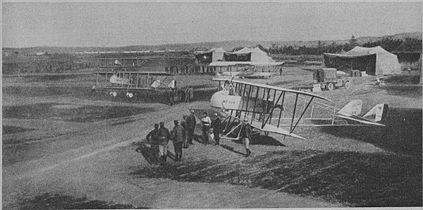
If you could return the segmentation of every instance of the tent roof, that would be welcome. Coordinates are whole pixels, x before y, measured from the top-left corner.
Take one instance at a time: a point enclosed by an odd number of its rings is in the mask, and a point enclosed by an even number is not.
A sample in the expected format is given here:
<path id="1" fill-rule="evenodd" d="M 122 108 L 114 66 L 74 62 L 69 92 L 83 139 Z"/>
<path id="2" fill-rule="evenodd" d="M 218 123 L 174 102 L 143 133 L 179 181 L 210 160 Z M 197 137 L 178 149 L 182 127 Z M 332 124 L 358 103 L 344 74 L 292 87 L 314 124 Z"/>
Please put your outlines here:
<path id="1" fill-rule="evenodd" d="M 325 53 L 323 54 L 331 57 L 354 58 L 359 57 L 377 54 L 392 54 L 381 47 L 380 46 L 374 47 L 369 48 L 356 46 L 351 50 L 347 52 L 339 54 L 327 53 Z"/>
<path id="2" fill-rule="evenodd" d="M 226 52 L 223 48 L 219 47 L 221 48 L 213 48 L 208 51 L 211 52 L 209 51 L 213 52 Z"/>
<path id="3" fill-rule="evenodd" d="M 349 58 L 354 58 L 366 56 L 373 55 L 375 54 L 350 54 L 352 55 L 348 54 L 340 54 L 328 53 L 324 53 L 324 55 L 331 57 Z"/>
<path id="4" fill-rule="evenodd" d="M 228 66 L 245 65 L 262 66 L 275 66 L 284 64 L 284 62 L 266 62 L 260 63 L 262 62 L 257 62 L 243 61 L 245 62 L 237 61 L 232 61 L 234 62 L 228 61 L 216 61 L 218 62 L 213 62 L 208 65 L 211 66 Z"/>
<path id="5" fill-rule="evenodd" d="M 229 52 L 227 53 L 242 54 L 247 53 L 251 53 L 251 61 L 217 61 L 217 60 L 222 58 L 214 59 L 212 63 L 208 64 L 211 66 L 226 66 L 245 65 L 266 66 L 275 66 L 284 64 L 284 62 L 275 62 L 272 58 L 268 56 L 266 52 L 262 51 L 259 47 L 252 48 L 245 47 L 240 50 L 233 52 Z M 213 56 L 218 56 L 214 54 L 217 53 L 222 53 L 222 57 L 224 52 L 228 52 L 223 49 L 224 48 L 219 47 L 221 48 L 213 48 L 207 51 L 198 51 L 194 53 L 196 54 L 200 54 L 213 52 Z"/>
<path id="6" fill-rule="evenodd" d="M 257 47 L 253 48 L 244 47 L 244 48 L 235 52 L 240 53 L 251 53 L 251 61 L 253 62 L 268 63 L 275 62 L 272 58 L 268 56 L 266 52 L 262 51 L 261 49 Z"/>

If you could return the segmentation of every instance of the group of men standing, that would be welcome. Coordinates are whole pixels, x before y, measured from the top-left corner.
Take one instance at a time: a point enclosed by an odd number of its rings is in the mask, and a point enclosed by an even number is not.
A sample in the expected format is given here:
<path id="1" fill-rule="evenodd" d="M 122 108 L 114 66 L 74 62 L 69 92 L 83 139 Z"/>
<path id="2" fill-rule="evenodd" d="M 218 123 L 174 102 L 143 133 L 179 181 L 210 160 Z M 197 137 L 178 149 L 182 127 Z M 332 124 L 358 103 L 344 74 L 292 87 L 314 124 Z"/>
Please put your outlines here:
<path id="1" fill-rule="evenodd" d="M 217 145 L 221 144 L 220 143 L 221 121 L 218 114 L 216 113 L 215 112 L 215 117 L 213 121 L 208 116 L 207 112 L 205 112 L 204 111 L 202 119 L 201 117 L 202 128 L 202 132 L 203 140 L 204 138 L 206 144 L 210 144 L 210 139 L 214 139 Z M 244 147 L 246 151 L 246 157 L 250 156 L 251 155 L 251 151 L 249 147 L 251 137 L 252 129 L 252 128 L 248 120 L 244 120 L 243 126 L 241 127 L 240 134 Z"/>
<path id="2" fill-rule="evenodd" d="M 220 131 L 221 121 L 217 113 L 215 113 L 215 117 L 213 121 L 210 118 L 207 113 L 208 112 L 204 112 L 203 115 L 202 119 L 201 117 L 202 129 L 202 136 L 206 144 L 209 144 L 211 139 L 215 139 L 214 140 L 216 143 L 216 145 L 219 145 L 220 137 Z"/>
<path id="3" fill-rule="evenodd" d="M 188 103 L 192 101 L 194 97 L 194 89 L 190 86 L 189 86 L 184 89 L 180 89 L 176 88 L 176 83 L 175 81 L 175 86 L 171 88 L 170 92 L 169 93 L 169 104 L 172 105 L 176 104 L 178 102 L 184 102 Z"/>
<path id="4" fill-rule="evenodd" d="M 149 132 L 146 137 L 147 141 L 154 145 L 158 146 L 158 158 L 161 164 L 166 162 L 167 157 L 168 145 L 169 141 L 172 141 L 173 143 L 175 154 L 175 161 L 182 161 L 182 152 L 183 148 L 188 148 L 189 144 L 193 144 L 192 140 L 194 135 L 194 131 L 196 123 L 196 121 L 193 110 L 190 115 L 184 117 L 183 121 L 180 124 L 178 120 L 174 120 L 174 128 L 170 131 L 164 126 L 164 122 L 160 122 L 160 124 L 155 124 L 153 130 Z"/>
<path id="5" fill-rule="evenodd" d="M 165 127 L 163 122 L 154 125 L 154 130 L 150 131 L 146 137 L 147 141 L 154 145 L 158 145 L 158 155 L 160 163 L 165 164 L 167 157 L 168 145 L 169 141 L 173 142 L 175 157 L 175 161 L 181 161 L 183 148 L 189 148 L 189 144 L 193 144 L 194 132 L 196 125 L 196 120 L 193 109 L 189 115 L 184 115 L 180 124 L 178 120 L 174 120 L 174 128 L 170 131 Z M 211 120 L 206 111 L 204 112 L 201 119 L 202 131 L 202 137 L 205 144 L 210 144 L 212 138 L 217 146 L 220 144 L 221 119 L 216 112 L 213 120 Z M 246 156 L 250 156 L 251 152 L 249 148 L 249 143 L 251 136 L 251 127 L 246 120 L 240 132 L 240 137 L 242 138 L 244 146 L 246 150 Z"/>

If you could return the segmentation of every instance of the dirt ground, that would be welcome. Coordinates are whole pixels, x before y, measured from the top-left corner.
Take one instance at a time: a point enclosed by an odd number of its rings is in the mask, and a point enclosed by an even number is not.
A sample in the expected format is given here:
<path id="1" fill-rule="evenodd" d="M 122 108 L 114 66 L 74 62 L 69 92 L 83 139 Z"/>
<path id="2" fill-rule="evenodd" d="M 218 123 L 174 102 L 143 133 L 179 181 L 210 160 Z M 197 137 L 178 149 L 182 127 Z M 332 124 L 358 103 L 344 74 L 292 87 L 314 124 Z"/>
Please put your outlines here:
<path id="1" fill-rule="evenodd" d="M 2 135 L 3 167 L 3 209 L 107 208 L 260 208 L 378 206 L 422 206 L 422 97 L 421 86 L 374 86 L 375 77 L 354 79 L 352 88 L 318 93 L 332 100 L 337 107 L 341 107 L 352 99 L 362 99 L 364 112 L 378 103 L 389 103 L 389 112 L 383 128 L 367 127 L 340 127 L 332 128 L 300 127 L 295 132 L 307 138 L 302 140 L 274 135 L 255 139 L 250 146 L 254 154 L 246 159 L 241 142 L 224 140 L 220 146 L 204 143 L 199 137 L 184 153 L 182 162 L 172 161 L 173 145 L 169 147 L 170 156 L 165 166 L 158 166 L 152 156 L 152 149 L 139 144 L 155 123 L 162 121 L 170 128 L 174 119 L 181 119 L 183 114 L 187 114 L 189 108 L 208 109 L 208 100 L 203 100 L 171 106 L 153 100 L 142 103 L 112 97 L 106 94 L 89 91 L 95 78 L 74 76 L 53 79 L 15 78 L 3 78 L 3 131 Z M 269 80 L 254 80 L 254 82 L 265 83 L 283 87 L 291 87 L 312 80 L 311 73 L 298 67 L 289 67 L 282 76 L 275 76 Z M 209 84 L 211 76 L 196 76 L 183 83 Z M 198 126 L 195 134 L 201 134 Z"/>

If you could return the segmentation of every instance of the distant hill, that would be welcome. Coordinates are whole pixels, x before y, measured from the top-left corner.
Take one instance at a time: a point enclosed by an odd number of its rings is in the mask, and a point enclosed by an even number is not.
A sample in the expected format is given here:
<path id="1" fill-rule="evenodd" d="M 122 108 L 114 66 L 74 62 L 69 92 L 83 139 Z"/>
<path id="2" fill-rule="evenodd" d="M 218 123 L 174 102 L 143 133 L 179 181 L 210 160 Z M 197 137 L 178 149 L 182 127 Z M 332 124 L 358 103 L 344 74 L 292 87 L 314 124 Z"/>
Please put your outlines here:
<path id="1" fill-rule="evenodd" d="M 266 48 L 273 46 L 271 45 L 288 46 L 304 46 L 308 47 L 317 46 L 319 43 L 327 45 L 334 43 L 337 44 L 344 44 L 350 41 L 347 39 L 344 40 L 325 40 L 303 41 L 258 41 L 236 40 L 230 41 L 208 42 L 177 44 L 149 45 L 121 46 L 123 47 L 47 47 L 49 46 L 43 47 L 21 48 L 17 49 L 9 48 L 3 48 L 4 51 L 17 51 L 25 53 L 34 54 L 38 52 L 59 53 L 71 53 L 87 51 L 131 51 L 154 50 L 172 50 L 185 51 L 207 49 L 217 47 L 221 47 L 227 50 L 231 50 L 236 47 L 255 46 L 259 44 Z M 382 36 L 376 36 L 356 37 L 358 44 L 363 44 L 367 42 L 373 42 L 387 38 L 404 40 L 406 38 L 422 39 L 422 32 L 410 32 L 408 33 L 404 33 Z"/>

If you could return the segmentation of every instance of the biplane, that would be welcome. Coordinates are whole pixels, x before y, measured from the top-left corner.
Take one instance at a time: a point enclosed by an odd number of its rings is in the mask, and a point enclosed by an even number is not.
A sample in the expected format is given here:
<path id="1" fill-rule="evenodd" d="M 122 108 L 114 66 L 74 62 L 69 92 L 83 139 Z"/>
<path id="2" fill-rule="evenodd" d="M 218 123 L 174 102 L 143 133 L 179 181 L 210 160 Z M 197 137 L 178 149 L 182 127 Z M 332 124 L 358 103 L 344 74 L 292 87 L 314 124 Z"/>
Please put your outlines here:
<path id="1" fill-rule="evenodd" d="M 225 117 L 222 122 L 221 132 L 222 138 L 233 139 L 239 139 L 242 126 L 247 122 L 258 132 L 264 132 L 266 136 L 270 133 L 276 133 L 281 135 L 304 139 L 301 135 L 293 133 L 298 126 L 362 126 L 364 125 L 385 126 L 379 122 L 386 116 L 388 108 L 386 104 L 378 104 L 361 117 L 362 100 L 353 100 L 341 109 L 338 110 L 329 99 L 312 93 L 277 87 L 266 85 L 234 80 L 229 80 L 214 78 L 213 80 L 219 82 L 219 90 L 211 96 L 211 107 L 215 109 Z"/>
<path id="2" fill-rule="evenodd" d="M 112 70 L 100 71 L 95 73 L 96 75 L 96 82 L 92 89 L 102 89 L 109 90 L 110 95 L 116 97 L 118 94 L 118 92 L 126 92 L 126 97 L 132 98 L 135 92 L 141 91 L 152 90 L 169 90 L 176 87 L 176 81 L 172 78 L 170 74 L 165 72 L 143 71 L 136 71 L 134 70 L 128 71 L 128 68 L 136 68 L 138 64 L 135 66 L 136 59 L 129 59 L 130 62 L 131 60 L 133 65 L 126 65 L 122 64 L 119 60 L 115 60 L 112 66 L 100 66 L 100 68 L 112 68 Z M 108 61 L 111 59 L 102 59 Z M 129 60 L 127 59 L 123 59 L 124 61 Z"/>
<path id="3" fill-rule="evenodd" d="M 240 78 L 257 79 L 261 79 L 270 78 L 272 75 L 272 73 L 268 72 L 259 72 L 243 71 L 239 71 L 237 72 L 228 72 L 216 73 L 216 76 L 222 78 L 229 78 L 227 79 L 234 78 Z"/>

